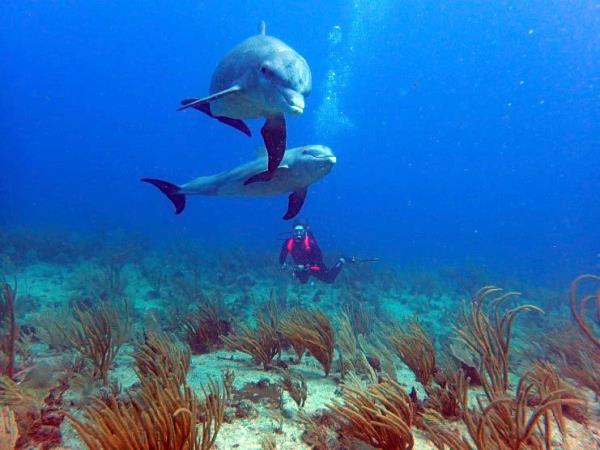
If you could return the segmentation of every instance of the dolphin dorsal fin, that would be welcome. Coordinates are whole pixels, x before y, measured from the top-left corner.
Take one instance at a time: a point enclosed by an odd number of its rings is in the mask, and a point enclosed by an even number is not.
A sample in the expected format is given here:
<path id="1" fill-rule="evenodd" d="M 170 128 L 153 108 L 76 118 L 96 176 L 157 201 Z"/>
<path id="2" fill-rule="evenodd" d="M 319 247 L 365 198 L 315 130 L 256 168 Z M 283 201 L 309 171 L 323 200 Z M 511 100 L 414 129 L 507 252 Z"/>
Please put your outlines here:
<path id="1" fill-rule="evenodd" d="M 266 22 L 263 20 L 262 19 L 259 23 L 258 31 L 259 35 L 266 35 Z"/>

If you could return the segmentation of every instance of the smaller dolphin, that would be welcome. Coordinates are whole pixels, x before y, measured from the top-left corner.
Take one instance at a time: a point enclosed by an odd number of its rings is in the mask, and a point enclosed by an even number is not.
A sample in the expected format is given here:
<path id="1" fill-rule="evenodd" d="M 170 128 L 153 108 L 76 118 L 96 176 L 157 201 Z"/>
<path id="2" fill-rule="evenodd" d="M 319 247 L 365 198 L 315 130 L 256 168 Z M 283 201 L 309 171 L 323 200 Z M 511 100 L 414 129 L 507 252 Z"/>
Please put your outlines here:
<path id="1" fill-rule="evenodd" d="M 261 22 L 259 34 L 248 38 L 227 53 L 217 66 L 213 74 L 209 91 L 210 95 L 200 99 L 193 98 L 182 100 L 180 110 L 192 107 L 250 136 L 251 132 L 242 119 L 265 117 L 266 121 L 260 130 L 268 153 L 267 171 L 258 173 L 246 180 L 246 184 L 258 181 L 268 181 L 281 162 L 285 151 L 287 137 L 284 113 L 302 114 L 305 106 L 305 97 L 309 95 L 312 87 L 312 79 L 310 69 L 305 59 L 293 49 L 280 40 L 266 34 L 265 23 Z"/>
<path id="2" fill-rule="evenodd" d="M 186 195 L 237 196 L 251 197 L 256 196 L 270 196 L 290 192 L 288 199 L 288 209 L 283 219 L 288 220 L 296 216 L 303 206 L 307 193 L 308 186 L 317 181 L 329 173 L 336 162 L 336 158 L 331 149 L 321 145 L 310 145 L 287 150 L 281 164 L 268 182 L 255 184 L 248 184 L 243 181 L 261 171 L 268 156 L 263 155 L 252 161 L 215 175 L 199 177 L 187 183 L 180 185 L 161 180 L 143 177 L 141 181 L 149 183 L 155 186 L 168 197 L 175 207 L 175 214 L 179 214 L 186 208 Z"/>

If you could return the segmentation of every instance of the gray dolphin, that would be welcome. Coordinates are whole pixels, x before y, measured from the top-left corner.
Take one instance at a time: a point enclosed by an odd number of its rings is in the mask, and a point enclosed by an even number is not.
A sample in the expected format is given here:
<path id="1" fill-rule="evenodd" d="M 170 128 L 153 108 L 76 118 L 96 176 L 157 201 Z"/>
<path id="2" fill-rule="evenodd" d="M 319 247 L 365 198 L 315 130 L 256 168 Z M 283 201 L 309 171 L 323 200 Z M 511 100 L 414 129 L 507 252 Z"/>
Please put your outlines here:
<path id="1" fill-rule="evenodd" d="M 283 218 L 288 220 L 296 216 L 302 207 L 307 194 L 307 187 L 329 173 L 336 162 L 336 158 L 331 149 L 321 145 L 309 145 L 286 150 L 281 166 L 277 167 L 269 181 L 264 183 L 248 184 L 243 181 L 261 171 L 268 157 L 264 153 L 252 161 L 236 167 L 228 171 L 213 175 L 200 177 L 182 185 L 178 185 L 162 180 L 147 178 L 140 179 L 155 186 L 168 197 L 174 205 L 176 214 L 180 213 L 186 208 L 186 195 L 237 196 L 251 197 L 256 196 L 268 196 L 291 192 L 288 198 L 288 209 Z"/>
<path id="2" fill-rule="evenodd" d="M 286 127 L 284 113 L 303 114 L 306 98 L 312 89 L 312 81 L 310 69 L 305 59 L 293 49 L 280 40 L 266 34 L 265 23 L 261 22 L 259 34 L 245 40 L 230 51 L 218 64 L 213 74 L 209 91 L 210 95 L 200 99 L 193 98 L 182 100 L 180 110 L 192 107 L 251 136 L 250 130 L 242 119 L 265 117 L 266 121 L 260 130 L 268 153 L 267 171 L 259 173 L 246 180 L 246 184 L 258 181 L 268 181 L 282 160 L 286 145 Z"/>

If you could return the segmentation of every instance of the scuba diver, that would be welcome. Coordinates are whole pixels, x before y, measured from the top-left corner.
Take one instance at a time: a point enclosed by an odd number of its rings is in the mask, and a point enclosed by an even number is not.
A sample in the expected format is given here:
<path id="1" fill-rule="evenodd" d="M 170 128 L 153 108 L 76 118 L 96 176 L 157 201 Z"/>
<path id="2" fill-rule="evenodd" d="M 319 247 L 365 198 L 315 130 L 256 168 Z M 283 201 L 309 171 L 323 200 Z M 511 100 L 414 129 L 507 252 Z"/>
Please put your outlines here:
<path id="1" fill-rule="evenodd" d="M 294 275 L 303 285 L 312 276 L 326 283 L 333 283 L 340 272 L 345 263 L 351 263 L 358 261 L 355 257 L 349 258 L 341 257 L 333 267 L 329 268 L 324 264 L 322 253 L 312 232 L 307 225 L 296 223 L 293 228 L 292 233 L 292 237 L 284 241 L 279 257 L 279 262 L 283 270 L 290 268 L 285 262 L 287 257 L 290 253 L 295 265 L 291 266 Z"/>

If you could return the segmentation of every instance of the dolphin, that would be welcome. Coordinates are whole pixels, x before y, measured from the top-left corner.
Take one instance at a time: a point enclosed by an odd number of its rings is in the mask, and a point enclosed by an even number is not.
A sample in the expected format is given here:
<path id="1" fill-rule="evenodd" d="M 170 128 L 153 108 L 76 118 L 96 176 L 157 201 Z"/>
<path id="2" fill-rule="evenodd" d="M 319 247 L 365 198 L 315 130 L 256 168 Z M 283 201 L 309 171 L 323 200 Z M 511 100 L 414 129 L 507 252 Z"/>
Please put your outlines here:
<path id="1" fill-rule="evenodd" d="M 149 183 L 155 186 L 168 197 L 175 207 L 175 214 L 180 214 L 186 206 L 186 195 L 236 196 L 252 197 L 257 196 L 270 196 L 290 192 L 288 199 L 288 209 L 283 219 L 288 220 L 296 216 L 303 206 L 307 193 L 308 186 L 319 180 L 329 173 L 336 162 L 336 157 L 330 148 L 322 145 L 309 145 L 286 150 L 281 166 L 277 167 L 269 181 L 264 183 L 248 184 L 244 182 L 248 177 L 260 172 L 266 161 L 267 155 L 258 156 L 255 160 L 238 166 L 228 171 L 208 176 L 203 176 L 181 185 L 177 185 L 163 180 L 142 177 L 141 181 Z"/>
<path id="2" fill-rule="evenodd" d="M 259 34 L 246 39 L 227 53 L 217 66 L 213 74 L 209 90 L 209 96 L 200 99 L 192 98 L 182 100 L 180 110 L 194 108 L 250 136 L 252 132 L 242 120 L 261 117 L 266 119 L 261 131 L 268 155 L 267 171 L 260 172 L 245 180 L 246 184 L 270 179 L 282 160 L 286 145 L 286 133 L 285 112 L 297 115 L 304 113 L 305 97 L 309 95 L 312 88 L 312 78 L 309 66 L 303 57 L 279 39 L 266 35 L 266 24 L 261 21 Z"/>

